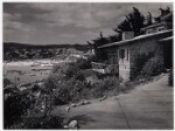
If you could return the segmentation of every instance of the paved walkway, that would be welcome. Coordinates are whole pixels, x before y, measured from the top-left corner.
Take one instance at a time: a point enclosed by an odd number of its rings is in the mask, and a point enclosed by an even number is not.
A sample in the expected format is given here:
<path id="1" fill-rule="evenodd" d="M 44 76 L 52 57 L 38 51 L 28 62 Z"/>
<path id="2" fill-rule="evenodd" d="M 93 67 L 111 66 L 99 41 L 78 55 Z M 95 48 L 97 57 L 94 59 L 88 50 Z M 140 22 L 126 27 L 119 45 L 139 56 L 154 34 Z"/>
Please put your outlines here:
<path id="1" fill-rule="evenodd" d="M 162 75 L 156 78 L 157 79 L 150 83 L 138 86 L 130 92 L 125 94 L 121 94 L 118 96 L 109 98 L 101 102 L 97 101 L 92 102 L 92 104 L 87 105 L 74 108 L 68 113 L 65 113 L 67 117 L 78 120 L 79 126 L 80 124 L 80 129 L 172 129 L 173 127 L 173 88 L 168 86 L 167 85 L 167 73 L 166 75 Z"/>

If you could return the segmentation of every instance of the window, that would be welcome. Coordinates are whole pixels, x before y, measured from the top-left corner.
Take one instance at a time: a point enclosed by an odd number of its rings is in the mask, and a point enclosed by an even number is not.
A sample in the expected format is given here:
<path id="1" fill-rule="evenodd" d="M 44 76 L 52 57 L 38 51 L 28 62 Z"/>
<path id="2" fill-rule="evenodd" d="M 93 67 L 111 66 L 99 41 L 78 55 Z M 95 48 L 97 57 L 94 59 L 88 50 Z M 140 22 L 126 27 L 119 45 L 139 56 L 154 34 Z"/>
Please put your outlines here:
<path id="1" fill-rule="evenodd" d="M 122 59 L 126 58 L 125 57 L 125 51 L 126 50 L 123 49 L 119 50 L 119 57 Z"/>

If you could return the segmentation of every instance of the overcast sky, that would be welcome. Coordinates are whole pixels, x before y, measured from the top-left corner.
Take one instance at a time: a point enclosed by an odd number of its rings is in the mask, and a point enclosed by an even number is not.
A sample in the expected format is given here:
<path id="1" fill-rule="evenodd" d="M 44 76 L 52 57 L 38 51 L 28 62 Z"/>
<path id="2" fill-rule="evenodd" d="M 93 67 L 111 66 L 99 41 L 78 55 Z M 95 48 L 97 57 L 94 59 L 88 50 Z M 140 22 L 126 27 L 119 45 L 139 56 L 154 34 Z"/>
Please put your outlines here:
<path id="1" fill-rule="evenodd" d="M 115 34 L 112 29 L 113 28 L 124 19 L 127 14 L 131 11 L 133 6 L 138 8 L 145 16 L 149 10 L 154 16 L 160 15 L 159 9 L 160 7 L 165 8 L 168 6 L 172 7 L 171 3 L 149 3 L 145 4 L 145 3 L 136 4 L 132 3 L 133 4 L 124 3 L 126 4 L 118 3 L 4 3 L 3 23 L 4 29 L 4 42 L 15 42 L 37 44 L 56 44 L 69 43 L 71 44 L 76 43 L 85 44 L 87 40 L 91 40 L 98 37 L 100 31 L 103 32 L 104 36 L 108 36 L 112 34 Z"/>

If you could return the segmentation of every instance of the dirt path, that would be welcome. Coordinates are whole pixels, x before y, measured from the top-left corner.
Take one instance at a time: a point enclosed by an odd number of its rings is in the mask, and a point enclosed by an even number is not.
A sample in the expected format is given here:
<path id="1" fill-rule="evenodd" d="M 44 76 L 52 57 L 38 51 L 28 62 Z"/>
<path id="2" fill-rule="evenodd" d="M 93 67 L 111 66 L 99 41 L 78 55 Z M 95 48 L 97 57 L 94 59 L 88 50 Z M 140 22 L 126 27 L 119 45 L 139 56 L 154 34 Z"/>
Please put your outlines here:
<path id="1" fill-rule="evenodd" d="M 78 120 L 79 126 L 80 124 L 80 129 L 172 129 L 173 127 L 173 88 L 168 86 L 167 83 L 168 76 L 169 75 L 165 74 L 155 78 L 155 80 L 147 84 L 137 86 L 137 87 L 130 92 L 125 94 L 120 94 L 119 96 L 111 97 L 101 102 L 97 100 L 92 101 L 92 104 L 77 107 L 70 110 L 67 114 L 62 108 L 59 107 L 53 112 L 58 115 L 62 114 L 69 119 Z"/>

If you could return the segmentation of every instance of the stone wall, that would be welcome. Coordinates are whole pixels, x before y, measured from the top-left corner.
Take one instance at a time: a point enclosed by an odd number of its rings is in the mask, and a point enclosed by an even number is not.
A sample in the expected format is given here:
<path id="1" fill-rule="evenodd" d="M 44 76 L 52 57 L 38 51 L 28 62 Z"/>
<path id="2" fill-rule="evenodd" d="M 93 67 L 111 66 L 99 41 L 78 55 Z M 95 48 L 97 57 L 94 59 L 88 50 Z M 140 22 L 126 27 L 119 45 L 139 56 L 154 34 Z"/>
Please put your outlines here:
<path id="1" fill-rule="evenodd" d="M 118 54 L 119 58 L 118 56 L 119 70 L 119 75 L 120 77 L 123 81 L 124 82 L 129 80 L 130 72 L 130 51 L 131 53 L 130 49 L 130 45 L 125 45 L 127 46 L 122 46 L 118 47 Z M 123 57 L 120 56 L 122 52 L 123 52 Z"/>
<path id="2" fill-rule="evenodd" d="M 140 63 L 146 63 L 146 61 L 149 61 L 147 60 L 153 57 L 155 57 L 161 61 L 162 61 L 162 64 L 163 64 L 164 59 L 163 52 L 163 48 L 161 44 L 160 45 L 159 40 L 167 36 L 165 35 L 166 36 L 161 35 L 154 37 L 150 37 L 146 39 L 143 39 L 134 43 L 134 44 L 129 45 L 129 48 L 131 52 L 130 55 L 130 78 L 131 80 L 135 78 L 136 77 L 136 73 L 137 73 L 141 70 L 137 69 L 142 67 L 138 67 L 137 62 L 138 61 L 136 61 L 138 57 L 142 57 L 142 59 L 143 62 Z M 162 65 L 160 65 L 160 66 L 164 66 Z M 138 65 L 141 66 L 143 65 Z"/>
<path id="3" fill-rule="evenodd" d="M 115 70 L 119 75 L 125 81 L 131 80 L 136 77 L 136 76 L 139 71 L 140 66 L 136 64 L 136 61 L 139 56 L 143 56 L 144 57 L 141 61 L 145 62 L 152 57 L 156 57 L 157 58 L 161 61 L 163 62 L 164 61 L 163 52 L 163 48 L 159 41 L 160 40 L 166 37 L 172 36 L 172 31 L 167 31 L 169 32 L 155 34 L 146 36 L 138 36 L 138 39 L 128 41 L 123 44 L 118 43 L 118 45 L 108 47 L 101 49 L 104 53 L 105 52 L 107 59 L 107 64 L 113 67 Z M 121 59 L 119 53 L 121 49 L 124 49 L 125 51 L 125 57 Z"/>

